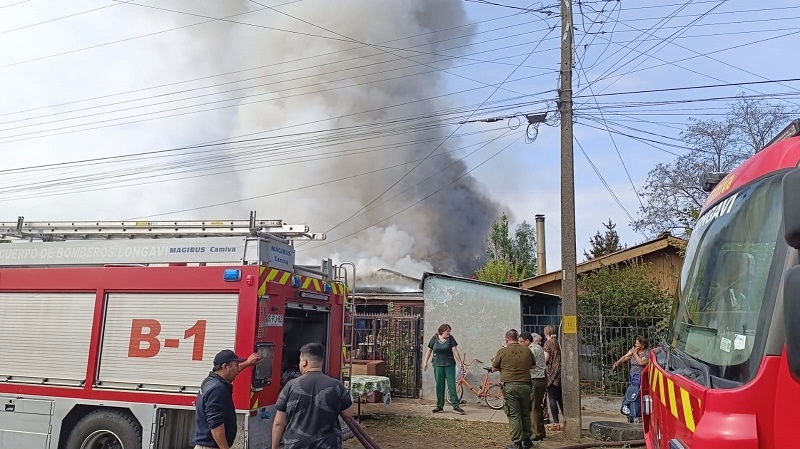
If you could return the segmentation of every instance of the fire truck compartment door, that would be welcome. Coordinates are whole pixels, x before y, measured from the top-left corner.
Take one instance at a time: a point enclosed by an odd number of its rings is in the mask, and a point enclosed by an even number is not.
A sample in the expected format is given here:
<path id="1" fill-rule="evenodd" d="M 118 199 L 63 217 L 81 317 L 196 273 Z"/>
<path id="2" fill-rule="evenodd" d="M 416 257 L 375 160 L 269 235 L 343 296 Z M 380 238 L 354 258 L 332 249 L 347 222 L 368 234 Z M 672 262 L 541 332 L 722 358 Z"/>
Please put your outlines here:
<path id="1" fill-rule="evenodd" d="M 108 294 L 100 364 L 97 381 L 98 388 L 115 388 L 195 394 L 203 380 L 211 370 L 215 354 L 223 349 L 235 349 L 238 302 L 238 294 L 196 293 L 122 293 Z"/>
<path id="2" fill-rule="evenodd" d="M 4 405 L 0 409 L 0 449 L 7 449 L 47 449 L 49 446 L 52 410 L 53 410 L 53 401 L 7 397 L 0 396 L 0 401 Z"/>
<path id="3" fill-rule="evenodd" d="M 78 386 L 86 379 L 96 294 L 92 293 L 0 293 L 0 361 L 0 379 L 12 382 Z"/>

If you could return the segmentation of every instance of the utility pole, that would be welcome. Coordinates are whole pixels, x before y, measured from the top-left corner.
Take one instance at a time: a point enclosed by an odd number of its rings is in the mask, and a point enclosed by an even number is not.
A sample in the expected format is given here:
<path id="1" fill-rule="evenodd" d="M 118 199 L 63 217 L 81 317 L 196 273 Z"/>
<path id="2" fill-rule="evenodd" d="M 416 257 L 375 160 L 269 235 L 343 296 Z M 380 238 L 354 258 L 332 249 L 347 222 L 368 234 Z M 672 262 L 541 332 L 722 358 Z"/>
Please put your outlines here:
<path id="1" fill-rule="evenodd" d="M 562 312 L 563 316 L 562 333 L 562 386 L 565 420 L 569 419 L 565 427 L 565 438 L 572 440 L 579 440 L 581 435 L 581 414 L 579 372 L 579 349 L 577 327 L 577 285 L 575 221 L 573 138 L 572 66 L 573 62 L 573 24 L 571 0 L 561 0 L 562 35 L 561 42 L 561 53 L 559 106 L 561 118 L 561 186 L 562 201 L 561 216 L 562 286 Z"/>

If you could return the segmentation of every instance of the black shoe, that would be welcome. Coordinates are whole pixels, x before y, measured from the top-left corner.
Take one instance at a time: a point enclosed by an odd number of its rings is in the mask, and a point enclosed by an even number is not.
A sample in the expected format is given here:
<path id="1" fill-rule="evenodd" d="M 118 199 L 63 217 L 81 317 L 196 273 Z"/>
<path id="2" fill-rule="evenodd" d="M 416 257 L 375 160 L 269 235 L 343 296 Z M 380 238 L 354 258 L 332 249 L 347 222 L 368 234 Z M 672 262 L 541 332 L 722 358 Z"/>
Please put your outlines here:
<path id="1" fill-rule="evenodd" d="M 522 441 L 522 445 L 523 449 L 529 449 L 533 446 L 532 439 L 530 438 L 526 438 Z"/>
<path id="2" fill-rule="evenodd" d="M 465 415 L 465 411 L 459 406 L 458 405 L 453 408 L 454 412 L 455 412 L 461 415 Z"/>
<path id="3" fill-rule="evenodd" d="M 523 442 L 518 442 L 520 443 L 515 443 L 506 447 L 506 449 L 525 449 L 525 448 L 522 443 Z"/>
<path id="4" fill-rule="evenodd" d="M 531 441 L 541 441 L 545 440 L 546 437 L 544 436 L 536 436 L 532 438 L 531 437 Z"/>
<path id="5" fill-rule="evenodd" d="M 443 408 L 439 407 L 437 407 L 431 411 L 434 413 L 442 412 L 443 410 Z"/>

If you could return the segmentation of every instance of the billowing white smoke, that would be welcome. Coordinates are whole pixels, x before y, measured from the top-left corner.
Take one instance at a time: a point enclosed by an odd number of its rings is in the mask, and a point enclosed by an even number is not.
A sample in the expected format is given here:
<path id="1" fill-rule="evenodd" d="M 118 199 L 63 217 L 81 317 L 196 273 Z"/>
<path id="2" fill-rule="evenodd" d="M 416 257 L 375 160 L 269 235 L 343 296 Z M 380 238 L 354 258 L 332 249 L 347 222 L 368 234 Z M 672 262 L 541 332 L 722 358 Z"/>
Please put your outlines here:
<path id="1" fill-rule="evenodd" d="M 457 138 L 444 139 L 453 131 L 453 125 L 441 126 L 437 111 L 454 106 L 448 100 L 428 99 L 447 93 L 442 74 L 431 68 L 447 69 L 453 62 L 429 53 L 456 55 L 464 51 L 447 48 L 469 44 L 471 37 L 449 40 L 476 32 L 475 27 L 468 24 L 462 0 L 338 0 L 334 2 L 303 1 L 234 18 L 239 21 L 295 32 L 289 33 L 230 24 L 227 40 L 217 35 L 197 36 L 211 51 L 202 64 L 218 63 L 227 67 L 267 67 L 238 76 L 245 78 L 262 77 L 239 83 L 241 98 L 230 119 L 230 135 L 265 139 L 263 153 L 274 160 L 301 157 L 308 160 L 298 165 L 276 161 L 267 168 L 253 170 L 253 164 L 228 150 L 240 170 L 227 186 L 240 189 L 236 197 L 250 197 L 321 183 L 327 184 L 230 206 L 226 215 L 243 216 L 252 208 L 264 219 L 279 218 L 289 223 L 308 223 L 314 232 L 328 232 L 328 242 L 301 244 L 298 249 L 299 263 L 313 263 L 332 254 L 335 262 L 356 261 L 360 274 L 384 267 L 417 277 L 426 269 L 470 276 L 484 252 L 484 242 L 492 220 L 499 216 L 497 204 L 486 196 L 473 177 L 466 176 L 452 184 L 468 167 L 456 159 L 466 153 L 454 151 L 465 144 Z M 252 2 L 215 3 L 213 14 L 218 18 L 261 7 Z M 194 193 L 218 199 L 232 194 L 201 182 Z M 375 199 L 439 146 L 435 153 L 380 199 Z M 442 187 L 442 191 L 400 214 L 396 214 Z M 386 43 L 385 51 L 348 40 L 366 43 Z M 270 6 L 286 2 L 264 0 L 258 3 Z M 327 183 L 347 176 L 352 179 Z M 396 50 L 411 47 L 417 52 Z M 213 55 L 224 55 L 216 63 Z"/>
<path id="2" fill-rule="evenodd" d="M 94 97 L 101 99 L 4 117 L 0 141 L 4 168 L 131 154 L 211 141 L 267 138 L 246 144 L 207 147 L 162 159 L 117 162 L 112 168 L 86 167 L 54 172 L 5 174 L 0 188 L 79 175 L 100 178 L 87 184 L 56 183 L 44 190 L 0 192 L 1 220 L 15 220 L 18 214 L 29 220 L 212 219 L 247 218 L 249 210 L 257 210 L 261 219 L 281 219 L 290 224 L 308 223 L 314 232 L 330 231 L 325 246 L 313 242 L 299 246 L 299 263 L 310 264 L 332 255 L 337 262 L 356 261 L 360 275 L 386 267 L 418 278 L 425 269 L 469 276 L 484 253 L 484 240 L 499 209 L 458 159 L 476 147 L 458 150 L 477 141 L 451 137 L 457 118 L 441 124 L 443 110 L 478 103 L 489 90 L 462 97 L 443 96 L 465 87 L 460 83 L 444 84 L 445 75 L 434 69 L 450 69 L 454 60 L 440 55 L 464 55 L 477 28 L 467 20 L 463 0 L 257 0 L 275 11 L 246 0 L 197 0 L 123 3 L 51 23 L 48 34 L 37 28 L 25 28 L 0 45 L 0 66 L 67 51 L 64 55 L 0 70 L 0 81 L 11 87 L 0 100 L 0 115 Z M 76 12 L 70 2 L 28 3 L 4 30 Z M 36 130 L 46 134 L 64 128 L 47 139 L 4 139 Z M 160 184 L 153 171 L 175 169 L 174 182 Z M 154 9 L 162 8 L 248 23 L 252 26 Z M 117 170 L 127 174 L 127 188 L 116 190 Z M 460 133 L 485 128 L 466 125 Z M 22 118 L 41 115 L 39 119 L 16 123 Z M 418 162 L 422 164 L 393 187 Z M 14 42 L 31 42 L 25 49 Z M 97 45 L 118 39 L 120 44 Z M 363 45 L 348 39 L 387 47 Z M 148 31 L 152 36 L 132 39 Z M 486 134 L 482 142 L 499 134 Z"/>
<path id="3" fill-rule="evenodd" d="M 244 197 L 314 184 L 403 164 L 393 168 L 339 182 L 254 201 L 239 207 L 260 211 L 261 217 L 310 224 L 314 232 L 323 232 L 340 222 L 344 223 L 328 234 L 329 241 L 348 236 L 342 240 L 319 247 L 315 241 L 299 247 L 301 261 L 333 256 L 336 261 L 357 261 L 360 274 L 376 268 L 388 268 L 417 277 L 426 269 L 469 275 L 484 252 L 484 241 L 492 220 L 498 216 L 498 205 L 489 199 L 471 176 L 467 176 L 410 209 L 383 221 L 466 173 L 466 164 L 456 160 L 459 138 L 451 138 L 400 183 L 379 200 L 375 199 L 435 149 L 453 130 L 452 126 L 429 126 L 437 123 L 436 111 L 452 106 L 444 100 L 424 100 L 444 93 L 442 74 L 430 68 L 441 56 L 389 49 L 395 55 L 348 40 L 269 9 L 237 20 L 314 35 L 328 36 L 332 39 L 264 30 L 261 37 L 249 27 L 233 26 L 230 31 L 227 62 L 242 67 L 271 66 L 262 73 L 273 75 L 247 84 L 249 98 L 240 100 L 231 134 L 236 136 L 271 130 L 251 137 L 272 137 L 265 152 L 283 151 L 317 161 L 277 166 L 264 170 L 241 171 L 238 178 Z M 386 43 L 393 48 L 414 47 L 417 52 L 458 54 L 446 48 L 469 43 L 469 37 L 440 43 L 445 39 L 474 33 L 474 27 L 468 25 L 462 0 L 338 0 L 334 2 L 304 1 L 278 8 L 282 11 L 362 43 L 380 43 L 411 36 L 419 37 Z M 431 113 L 429 120 L 406 122 L 416 126 L 406 130 L 402 119 Z M 360 127 L 348 139 L 340 130 Z M 226 13 L 234 14 L 246 9 L 241 3 Z M 401 120 L 389 126 L 378 127 L 385 120 Z M 343 152 L 357 152 L 356 156 L 332 157 Z M 436 62 L 437 68 L 448 68 L 448 62 Z M 371 203 L 362 213 L 344 220 Z M 428 65 L 419 65 L 399 55 Z M 308 139 L 319 139 L 313 146 Z"/>

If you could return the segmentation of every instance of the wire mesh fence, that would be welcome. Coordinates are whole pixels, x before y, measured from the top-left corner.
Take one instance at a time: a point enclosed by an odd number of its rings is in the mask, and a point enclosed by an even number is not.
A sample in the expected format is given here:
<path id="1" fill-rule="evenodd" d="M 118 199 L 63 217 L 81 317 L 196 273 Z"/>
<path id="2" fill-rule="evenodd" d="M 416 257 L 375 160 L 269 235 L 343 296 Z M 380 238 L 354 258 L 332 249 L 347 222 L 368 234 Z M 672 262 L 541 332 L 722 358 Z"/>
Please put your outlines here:
<path id="1" fill-rule="evenodd" d="M 651 347 L 663 340 L 667 324 L 667 317 L 611 316 L 596 315 L 579 317 L 579 335 L 580 364 L 579 369 L 582 393 L 603 396 L 623 396 L 629 382 L 630 365 L 626 363 L 616 369 L 612 369 L 613 364 L 633 347 L 637 336 L 645 338 Z"/>

